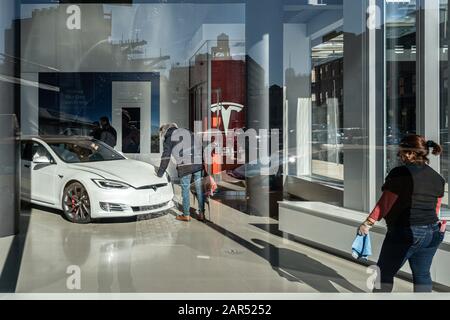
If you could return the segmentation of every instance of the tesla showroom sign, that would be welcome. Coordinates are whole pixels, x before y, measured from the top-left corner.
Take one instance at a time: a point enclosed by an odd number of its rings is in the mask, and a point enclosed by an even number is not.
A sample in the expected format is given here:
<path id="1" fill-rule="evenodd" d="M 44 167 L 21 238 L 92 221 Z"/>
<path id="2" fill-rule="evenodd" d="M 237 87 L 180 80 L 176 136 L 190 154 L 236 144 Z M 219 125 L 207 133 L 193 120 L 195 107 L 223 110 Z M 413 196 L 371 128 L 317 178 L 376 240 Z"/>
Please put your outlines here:
<path id="1" fill-rule="evenodd" d="M 244 107 L 243 105 L 237 103 L 227 102 L 223 102 L 221 103 L 217 103 L 212 105 L 211 107 L 211 111 L 214 112 L 221 112 L 221 115 L 224 127 L 225 134 L 227 134 L 229 129 L 229 124 L 232 112 L 236 112 L 238 113 L 242 111 Z"/>

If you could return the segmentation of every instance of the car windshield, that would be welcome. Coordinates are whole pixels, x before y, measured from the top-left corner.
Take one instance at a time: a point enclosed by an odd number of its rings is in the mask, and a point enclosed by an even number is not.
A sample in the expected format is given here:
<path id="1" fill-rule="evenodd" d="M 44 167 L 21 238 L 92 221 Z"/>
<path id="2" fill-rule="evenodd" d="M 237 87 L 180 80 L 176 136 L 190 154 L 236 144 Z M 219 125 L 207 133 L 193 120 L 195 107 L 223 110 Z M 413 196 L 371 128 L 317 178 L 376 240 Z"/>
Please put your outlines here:
<path id="1" fill-rule="evenodd" d="M 65 162 L 70 163 L 93 162 L 102 161 L 121 160 L 125 159 L 122 155 L 111 148 L 107 147 L 103 143 L 93 140 L 83 140 L 79 141 L 73 142 L 66 141 L 50 142 L 46 142 L 56 154 Z"/>

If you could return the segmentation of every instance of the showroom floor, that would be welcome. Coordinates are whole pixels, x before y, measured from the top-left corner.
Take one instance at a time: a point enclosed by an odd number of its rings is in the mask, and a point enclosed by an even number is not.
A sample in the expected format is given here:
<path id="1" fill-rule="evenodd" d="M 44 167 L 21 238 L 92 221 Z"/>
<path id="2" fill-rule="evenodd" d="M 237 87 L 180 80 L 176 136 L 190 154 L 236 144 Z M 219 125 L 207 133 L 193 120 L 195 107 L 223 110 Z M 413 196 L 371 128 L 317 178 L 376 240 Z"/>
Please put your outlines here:
<path id="1" fill-rule="evenodd" d="M 276 221 L 271 219 L 246 215 L 216 201 L 212 201 L 211 206 L 213 224 L 194 221 L 188 223 L 176 221 L 173 212 L 155 217 L 127 221 L 94 223 L 89 225 L 78 225 L 67 222 L 56 212 L 50 212 L 36 207 L 22 213 L 22 235 L 15 238 L 0 239 L 0 266 L 3 270 L 0 279 L 1 291 L 15 290 L 23 293 L 58 292 L 222 292 L 365 292 L 367 275 L 365 267 L 289 240 L 284 239 L 277 234 Z M 72 270 L 80 270 L 81 290 L 68 290 L 68 284 Z M 395 291 L 411 291 L 411 283 L 397 279 Z"/>

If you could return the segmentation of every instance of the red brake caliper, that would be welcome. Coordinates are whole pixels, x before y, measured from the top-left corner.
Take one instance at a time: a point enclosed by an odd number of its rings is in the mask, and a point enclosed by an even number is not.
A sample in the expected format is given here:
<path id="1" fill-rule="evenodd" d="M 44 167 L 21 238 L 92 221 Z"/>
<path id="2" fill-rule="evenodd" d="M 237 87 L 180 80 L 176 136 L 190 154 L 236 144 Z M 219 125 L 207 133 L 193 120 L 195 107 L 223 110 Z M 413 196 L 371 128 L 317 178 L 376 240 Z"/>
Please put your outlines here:
<path id="1" fill-rule="evenodd" d="M 72 212 L 75 213 L 75 200 L 73 196 L 71 198 L 72 208 Z"/>

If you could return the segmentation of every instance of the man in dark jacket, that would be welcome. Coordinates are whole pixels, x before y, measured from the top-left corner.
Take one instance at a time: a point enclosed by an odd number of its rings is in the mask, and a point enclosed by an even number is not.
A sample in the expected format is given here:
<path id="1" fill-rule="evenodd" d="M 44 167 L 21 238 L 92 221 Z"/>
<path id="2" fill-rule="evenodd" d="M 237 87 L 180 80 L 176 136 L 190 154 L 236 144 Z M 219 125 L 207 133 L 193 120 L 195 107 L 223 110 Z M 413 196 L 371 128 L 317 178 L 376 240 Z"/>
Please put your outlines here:
<path id="1" fill-rule="evenodd" d="M 176 220 L 185 221 L 190 221 L 190 190 L 191 178 L 193 178 L 195 185 L 198 202 L 198 220 L 204 220 L 204 200 L 202 184 L 202 172 L 203 168 L 201 144 L 196 144 L 193 133 L 186 129 L 179 129 L 175 123 L 164 125 L 160 127 L 160 135 L 164 138 L 163 148 L 163 152 L 160 165 L 157 174 L 160 178 L 163 176 L 170 162 L 172 154 L 175 159 L 182 190 L 183 214 L 178 216 Z"/>
<path id="2" fill-rule="evenodd" d="M 111 125 L 108 117 L 105 116 L 100 118 L 101 131 L 100 140 L 108 145 L 113 148 L 116 146 L 117 142 L 117 133 L 116 131 Z"/>
<path id="3" fill-rule="evenodd" d="M 94 121 L 96 122 L 93 122 L 93 127 L 89 135 L 93 137 L 94 139 L 99 140 L 101 139 L 101 134 L 102 130 L 98 121 Z"/>

